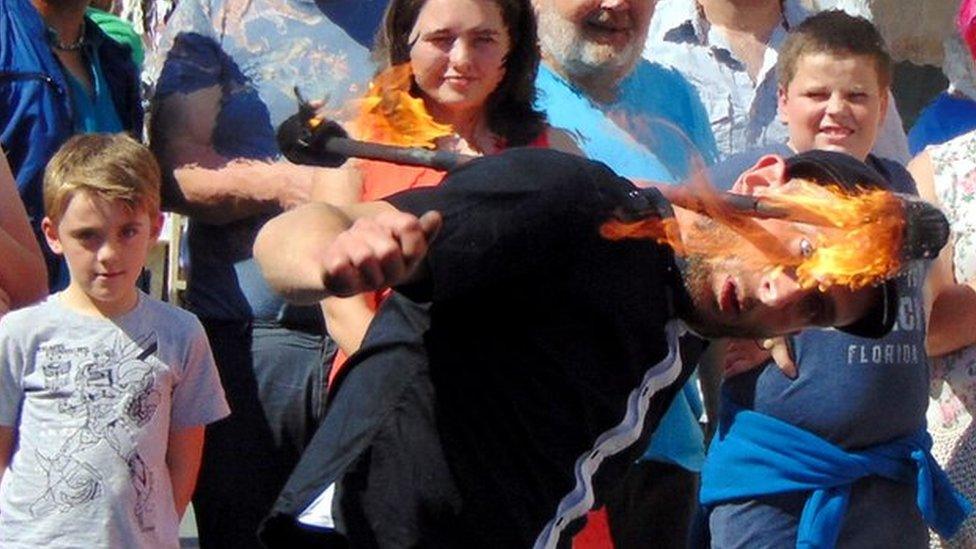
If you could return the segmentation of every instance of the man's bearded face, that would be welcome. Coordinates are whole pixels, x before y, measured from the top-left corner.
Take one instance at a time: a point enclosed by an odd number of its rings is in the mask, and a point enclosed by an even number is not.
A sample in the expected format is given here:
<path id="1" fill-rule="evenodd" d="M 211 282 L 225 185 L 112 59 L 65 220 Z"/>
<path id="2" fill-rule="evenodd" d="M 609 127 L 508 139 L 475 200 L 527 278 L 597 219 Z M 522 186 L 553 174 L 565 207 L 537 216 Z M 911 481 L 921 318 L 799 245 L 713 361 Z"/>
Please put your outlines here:
<path id="1" fill-rule="evenodd" d="M 811 326 L 827 327 L 848 325 L 861 317 L 869 307 L 876 294 L 875 287 L 854 291 L 842 286 L 833 286 L 824 290 L 800 287 L 794 269 L 777 267 L 762 249 L 750 243 L 729 227 L 703 216 L 692 225 L 688 238 L 710 240 L 716 245 L 732 250 L 737 250 L 735 254 L 717 259 L 698 253 L 688 254 L 683 274 L 686 288 L 692 301 L 692 308 L 687 319 L 690 327 L 706 337 L 760 337 L 793 333 Z M 777 220 L 764 220 L 760 223 L 779 244 L 781 253 L 795 254 L 799 257 L 808 254 L 817 232 L 834 230 Z"/>
<path id="2" fill-rule="evenodd" d="M 545 55 L 563 68 L 564 72 L 572 78 L 605 78 L 618 82 L 631 72 L 639 59 L 647 34 L 649 24 L 656 0 L 538 0 L 536 4 L 538 11 L 540 44 Z"/>

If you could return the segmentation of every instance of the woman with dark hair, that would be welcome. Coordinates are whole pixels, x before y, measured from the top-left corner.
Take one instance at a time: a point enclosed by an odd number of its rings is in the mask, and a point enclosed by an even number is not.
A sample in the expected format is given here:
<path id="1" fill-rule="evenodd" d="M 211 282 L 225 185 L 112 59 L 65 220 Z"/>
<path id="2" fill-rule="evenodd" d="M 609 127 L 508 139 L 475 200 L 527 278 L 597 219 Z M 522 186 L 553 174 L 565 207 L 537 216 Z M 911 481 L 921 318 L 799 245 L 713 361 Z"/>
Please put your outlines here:
<path id="1" fill-rule="evenodd" d="M 382 132 L 376 132 L 376 113 L 358 117 L 352 125 L 355 133 L 363 139 L 424 146 L 469 154 L 492 154 L 514 146 L 550 147 L 579 154 L 569 135 L 548 127 L 543 114 L 534 108 L 536 75 L 540 59 L 537 43 L 535 16 L 529 0 L 391 0 L 373 52 L 378 66 L 377 77 L 370 89 L 370 97 L 395 98 L 399 92 L 422 102 L 424 114 L 412 118 L 411 123 L 387 124 Z M 439 184 L 445 172 L 429 168 L 408 167 L 379 161 L 360 160 L 341 172 L 346 202 L 376 200 L 402 190 Z M 341 348 L 329 377 L 332 381 L 348 355 L 357 350 L 384 293 L 325 301 L 328 331 Z M 436 136 L 421 142 L 398 135 L 397 127 L 412 131 L 424 121 Z M 336 203 L 335 185 L 322 199 Z M 402 105 L 387 109 L 386 116 L 396 116 Z"/>
<path id="2" fill-rule="evenodd" d="M 479 139 L 488 131 L 493 139 L 472 145 L 476 152 L 489 153 L 506 146 L 524 146 L 537 142 L 546 131 L 544 114 L 534 108 L 536 74 L 540 60 L 534 12 L 528 0 L 486 0 L 482 1 L 434 0 L 393 0 L 388 8 L 373 52 L 380 73 L 402 64 L 410 63 L 413 77 L 410 95 L 421 98 L 436 121 L 451 124 L 458 135 Z M 463 89 L 457 79 L 471 76 L 483 78 L 481 84 Z M 471 127 L 483 123 L 483 128 Z"/>

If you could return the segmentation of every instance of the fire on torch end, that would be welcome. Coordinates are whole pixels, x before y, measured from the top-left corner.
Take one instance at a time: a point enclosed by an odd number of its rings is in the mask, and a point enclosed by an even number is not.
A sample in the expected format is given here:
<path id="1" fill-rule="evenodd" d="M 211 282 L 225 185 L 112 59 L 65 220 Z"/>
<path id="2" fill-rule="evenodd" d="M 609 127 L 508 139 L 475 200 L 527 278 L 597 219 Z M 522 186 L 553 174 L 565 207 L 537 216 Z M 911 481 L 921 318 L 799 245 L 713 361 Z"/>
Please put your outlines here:
<path id="1" fill-rule="evenodd" d="M 929 259 L 935 258 L 948 241 L 950 234 L 950 226 L 943 213 L 934 206 L 915 196 L 894 192 L 889 194 L 897 200 L 904 223 L 900 252 L 902 260 Z M 715 207 L 726 209 L 737 214 L 759 219 L 774 219 L 821 226 L 835 226 L 834 221 L 822 214 L 803 207 L 777 203 L 767 197 L 746 195 L 724 192 L 712 195 L 709 199 Z M 657 189 L 668 201 L 677 206 L 708 215 L 707 202 L 689 186 L 672 186 L 662 186 Z M 872 223 L 874 219 L 865 219 L 864 223 Z"/>
<path id="2" fill-rule="evenodd" d="M 946 218 L 938 209 L 917 197 L 895 192 L 890 194 L 898 200 L 905 223 L 900 252 L 903 259 L 907 260 L 935 258 L 948 241 L 950 234 L 950 227 Z M 722 207 L 741 215 L 761 219 L 776 219 L 813 225 L 826 226 L 834 226 L 833 222 L 819 213 L 800 207 L 790 207 L 786 205 L 773 203 L 764 197 L 725 193 L 718 193 L 713 199 Z M 701 198 L 692 194 L 692 189 L 682 186 L 666 186 L 658 189 L 672 204 L 690 210 L 707 214 L 705 203 Z"/>
<path id="3" fill-rule="evenodd" d="M 348 158 L 361 158 L 385 161 L 403 165 L 420 166 L 449 171 L 464 165 L 478 157 L 451 152 L 380 144 L 351 139 L 343 128 L 335 122 L 316 118 L 314 110 L 302 100 L 299 112 L 285 120 L 278 129 L 277 138 L 280 150 L 292 163 L 333 167 L 341 166 Z M 891 193 L 901 200 L 905 224 L 901 253 L 904 260 L 934 258 L 949 239 L 949 225 L 943 214 L 933 206 L 915 197 L 898 193 Z M 712 205 L 740 215 L 761 219 L 778 219 L 815 225 L 828 226 L 834 224 L 822 215 L 807 209 L 772 203 L 763 197 L 720 192 L 712 195 L 709 200 Z M 683 185 L 665 186 L 657 187 L 668 201 L 679 207 L 707 214 L 707 202 L 692 188 Z M 618 210 L 617 216 L 622 222 L 634 221 L 658 213 L 632 205 L 625 210 Z M 636 191 L 635 198 L 642 193 Z"/>
<path id="4" fill-rule="evenodd" d="M 449 172 L 477 157 L 445 151 L 429 150 L 424 148 L 395 146 L 350 139 L 348 133 L 335 121 L 318 118 L 315 109 L 303 99 L 296 88 L 295 93 L 299 100 L 299 111 L 280 124 L 276 136 L 280 151 L 290 161 L 297 164 L 339 167 L 349 158 L 360 158 L 384 161 L 404 165 L 428 167 Z"/>

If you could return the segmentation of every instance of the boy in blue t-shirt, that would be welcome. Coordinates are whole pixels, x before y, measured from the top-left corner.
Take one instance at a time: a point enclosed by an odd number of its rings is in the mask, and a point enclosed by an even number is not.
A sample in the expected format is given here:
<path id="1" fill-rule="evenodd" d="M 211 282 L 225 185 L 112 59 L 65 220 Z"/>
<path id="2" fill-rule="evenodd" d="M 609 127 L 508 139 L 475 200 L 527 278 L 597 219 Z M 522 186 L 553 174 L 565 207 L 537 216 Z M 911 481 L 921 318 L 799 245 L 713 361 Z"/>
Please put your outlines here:
<path id="1" fill-rule="evenodd" d="M 814 508 L 821 511 L 812 490 L 797 490 L 798 483 L 825 472 L 803 467 L 822 457 L 816 449 L 836 447 L 835 457 L 854 451 L 877 449 L 896 440 L 918 439 L 925 455 L 925 415 L 928 381 L 921 293 L 922 273 L 916 268 L 898 281 L 901 300 L 895 329 L 881 340 L 869 340 L 832 330 L 807 330 L 785 341 L 730 341 L 725 359 L 726 380 L 722 389 L 723 412 L 718 433 L 708 455 L 702 480 L 702 503 L 710 508 L 709 525 L 712 547 L 792 547 L 815 541 L 843 547 L 927 547 L 928 529 L 916 501 L 916 483 L 891 480 L 871 473 L 853 474 L 853 480 L 836 481 L 852 472 L 826 466 L 829 479 L 820 479 L 844 500 L 843 510 L 831 520 L 810 521 Z M 867 162 L 884 176 L 894 191 L 915 194 L 913 181 L 901 165 L 869 155 L 887 109 L 892 63 L 879 34 L 869 21 L 834 10 L 812 16 L 790 31 L 779 57 L 780 83 L 778 93 L 780 117 L 788 126 L 789 142 L 784 146 L 733 157 L 727 162 L 739 166 L 766 153 L 791 154 L 819 148 L 842 152 Z M 774 446 L 776 455 L 752 442 L 732 448 L 756 433 L 741 436 L 746 417 L 774 420 L 799 430 L 791 432 L 793 441 L 809 434 L 821 440 L 807 451 Z M 750 497 L 729 498 L 726 494 L 744 492 L 735 482 L 748 478 L 758 456 L 784 465 L 781 478 L 793 481 L 792 488 L 776 486 L 766 478 L 745 490 Z M 770 360 L 770 347 L 785 371 L 772 367 L 751 369 Z M 722 173 L 742 173 L 734 167 L 716 168 L 716 186 L 723 186 Z M 907 456 L 899 456 L 908 471 L 916 467 Z M 758 440 L 768 440 L 772 433 L 761 433 Z M 750 448 L 747 455 L 735 454 L 740 448 Z M 742 410 L 762 415 L 737 415 Z M 832 464 L 825 458 L 817 464 Z"/>
<path id="2" fill-rule="evenodd" d="M 65 258 L 70 274 L 70 286 L 39 304 L 10 313 L 0 320 L 0 546 L 20 548 L 62 545 L 81 547 L 179 547 L 179 520 L 189 502 L 199 470 L 205 425 L 226 416 L 229 412 L 203 329 L 194 316 L 139 292 L 134 284 L 161 229 L 159 168 L 149 150 L 125 135 L 91 134 L 72 137 L 52 159 L 45 174 L 43 231 L 51 250 Z"/>

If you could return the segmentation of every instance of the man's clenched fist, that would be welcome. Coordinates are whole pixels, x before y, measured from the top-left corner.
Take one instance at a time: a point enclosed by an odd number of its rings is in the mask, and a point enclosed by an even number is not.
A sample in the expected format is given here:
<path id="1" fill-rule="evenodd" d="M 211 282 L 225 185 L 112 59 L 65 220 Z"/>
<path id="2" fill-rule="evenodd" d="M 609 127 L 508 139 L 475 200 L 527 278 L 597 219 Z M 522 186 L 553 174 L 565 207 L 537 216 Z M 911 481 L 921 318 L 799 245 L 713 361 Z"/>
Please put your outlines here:
<path id="1" fill-rule="evenodd" d="M 439 213 L 431 211 L 418 218 L 410 214 L 396 211 L 386 211 L 372 217 L 358 219 L 347 229 L 339 234 L 324 252 L 322 263 L 324 267 L 323 284 L 330 295 L 344 297 L 396 285 L 411 279 L 426 254 L 430 243 L 441 226 L 442 219 Z"/>

